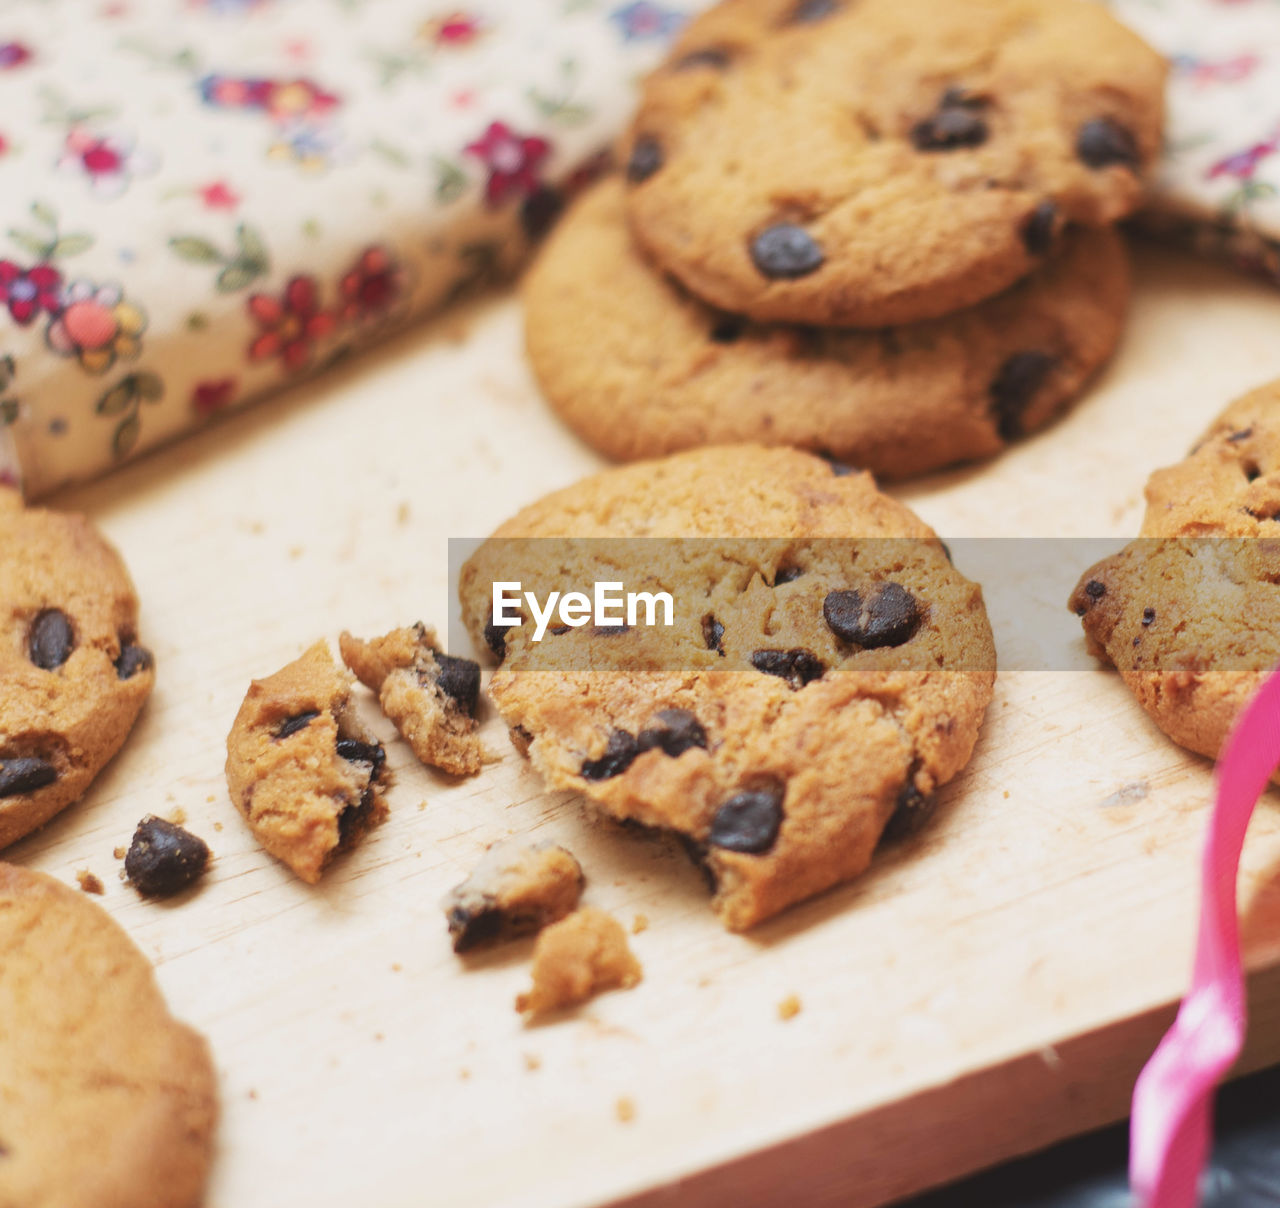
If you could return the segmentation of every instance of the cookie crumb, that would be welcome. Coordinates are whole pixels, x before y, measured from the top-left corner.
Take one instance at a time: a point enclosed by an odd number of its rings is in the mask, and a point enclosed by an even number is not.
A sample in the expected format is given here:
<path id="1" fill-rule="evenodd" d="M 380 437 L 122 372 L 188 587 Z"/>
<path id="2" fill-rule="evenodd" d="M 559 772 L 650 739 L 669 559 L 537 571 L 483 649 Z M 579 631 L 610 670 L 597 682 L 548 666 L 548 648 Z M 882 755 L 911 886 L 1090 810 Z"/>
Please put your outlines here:
<path id="1" fill-rule="evenodd" d="M 122 846 L 116 846 L 113 850 L 113 855 L 116 860 L 124 860 L 127 850 L 126 846 L 120 845 Z"/>
<path id="2" fill-rule="evenodd" d="M 402 964 L 398 963 L 393 963 L 390 967 L 392 972 L 398 973 L 402 971 Z"/>
<path id="3" fill-rule="evenodd" d="M 105 892 L 103 882 L 88 869 L 77 870 L 75 875 L 80 888 L 85 893 L 97 895 L 101 895 Z"/>
<path id="4" fill-rule="evenodd" d="M 615 1114 L 620 1123 L 629 1123 L 635 1118 L 635 1106 L 633 1100 L 629 1097 L 623 1096 L 618 1098 L 615 1105 Z"/>
<path id="5" fill-rule="evenodd" d="M 408 501 L 403 501 L 398 504 L 396 512 L 396 523 L 403 527 L 409 523 L 411 516 L 411 509 Z"/>
<path id="6" fill-rule="evenodd" d="M 247 1094 L 247 1098 L 256 1102 L 259 1098 L 259 1094 L 256 1088 L 250 1088 Z"/>
<path id="7" fill-rule="evenodd" d="M 637 935 L 642 933 L 648 929 L 649 925 L 649 921 L 646 915 L 642 913 L 638 913 L 634 917 L 631 928 L 632 935 Z"/>
<path id="8" fill-rule="evenodd" d="M 534 1016 L 585 1001 L 600 991 L 616 988 L 630 989 L 642 980 L 642 968 L 628 947 L 625 930 L 617 920 L 599 908 L 585 907 L 549 926 L 540 933 L 534 949 L 531 990 L 517 997 L 516 1009 L 523 1014 Z"/>
<path id="9" fill-rule="evenodd" d="M 184 809 L 180 806 L 174 808 L 167 816 L 167 820 L 177 826 L 184 826 L 187 820 L 187 815 Z"/>
<path id="10" fill-rule="evenodd" d="M 464 1067 L 459 1070 L 459 1079 L 463 1081 L 469 1080 L 471 1076 L 471 1072 L 469 1068 Z"/>
<path id="11" fill-rule="evenodd" d="M 786 1022 L 798 1015 L 802 1009 L 801 999 L 796 995 L 792 994 L 783 999 L 778 1005 L 777 1010 L 779 1019 Z"/>
<path id="12" fill-rule="evenodd" d="M 213 804 L 217 799 L 215 794 L 208 794 L 206 798 L 206 803 Z"/>
<path id="13" fill-rule="evenodd" d="M 221 832 L 223 829 L 223 825 L 220 821 L 215 821 L 212 825 L 215 832 Z"/>
<path id="14" fill-rule="evenodd" d="M 524 1064 L 527 1071 L 532 1072 L 539 1070 L 542 1065 L 542 1059 L 536 1054 L 526 1052 L 523 1056 Z"/>
<path id="15" fill-rule="evenodd" d="M 1003 798 L 1007 800 L 1011 795 L 1010 791 L 1006 789 L 1003 792 Z"/>

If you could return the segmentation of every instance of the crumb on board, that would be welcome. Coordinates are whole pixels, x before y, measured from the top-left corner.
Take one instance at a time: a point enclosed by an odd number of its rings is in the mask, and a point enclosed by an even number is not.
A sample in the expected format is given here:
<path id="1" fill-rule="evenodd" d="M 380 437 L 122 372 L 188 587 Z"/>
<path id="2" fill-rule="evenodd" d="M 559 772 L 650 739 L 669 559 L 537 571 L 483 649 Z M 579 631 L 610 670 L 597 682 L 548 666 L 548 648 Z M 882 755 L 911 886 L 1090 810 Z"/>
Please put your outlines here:
<path id="1" fill-rule="evenodd" d="M 121 845 L 115 847 L 113 850 L 113 857 L 118 860 L 123 860 L 127 852 L 126 846 Z"/>
<path id="2" fill-rule="evenodd" d="M 185 811 L 181 806 L 176 807 L 166 816 L 167 820 L 176 826 L 184 826 L 187 820 L 187 815 Z"/>
<path id="3" fill-rule="evenodd" d="M 223 824 L 218 821 L 214 821 L 212 825 L 215 832 L 221 832 L 223 829 Z"/>
<path id="4" fill-rule="evenodd" d="M 1009 799 L 1011 795 L 1010 790 L 1003 790 L 1003 799 Z"/>
<path id="5" fill-rule="evenodd" d="M 524 1053 L 523 1058 L 524 1064 L 527 1071 L 532 1072 L 539 1070 L 542 1064 L 541 1056 L 533 1053 Z"/>
<path id="6" fill-rule="evenodd" d="M 217 799 L 215 794 L 208 794 L 206 797 L 206 803 L 213 804 Z"/>
<path id="7" fill-rule="evenodd" d="M 375 1042 L 383 1042 L 385 1039 L 385 1033 L 380 1031 L 375 1033 L 373 1038 Z"/>
<path id="8" fill-rule="evenodd" d="M 602 990 L 634 987 L 642 980 L 642 968 L 628 946 L 625 929 L 611 915 L 597 908 L 585 907 L 546 927 L 539 935 L 534 948 L 531 989 L 517 997 L 516 1009 L 523 1014 L 534 1016 L 583 1002 Z"/>
<path id="9" fill-rule="evenodd" d="M 101 895 L 104 893 L 104 886 L 101 880 L 88 869 L 81 869 L 75 873 L 80 889 L 87 894 Z"/>
<path id="10" fill-rule="evenodd" d="M 409 523 L 411 516 L 411 509 L 408 501 L 402 501 L 397 505 L 396 516 L 397 525 L 404 526 Z"/>
<path id="11" fill-rule="evenodd" d="M 397 973 L 402 972 L 402 965 L 397 962 L 390 966 L 392 972 Z"/>
<path id="12" fill-rule="evenodd" d="M 459 1071 L 459 1079 L 463 1081 L 469 1080 L 471 1076 L 471 1072 L 469 1068 L 463 1066 Z"/>
<path id="13" fill-rule="evenodd" d="M 289 548 L 288 553 L 289 558 L 295 561 L 301 559 L 305 552 L 305 547 L 300 545 L 294 545 Z"/>
<path id="14" fill-rule="evenodd" d="M 635 1106 L 633 1100 L 627 1096 L 622 1096 L 617 1099 L 615 1106 L 615 1113 L 619 1121 L 623 1123 L 629 1123 L 635 1118 Z"/>
<path id="15" fill-rule="evenodd" d="M 796 994 L 790 994 L 778 1004 L 777 1011 L 779 1019 L 786 1021 L 791 1019 L 798 1015 L 802 1009 L 801 999 Z"/>
<path id="16" fill-rule="evenodd" d="M 247 1094 L 247 1098 L 254 1101 L 258 1101 L 259 1094 L 256 1088 L 250 1088 Z"/>
<path id="17" fill-rule="evenodd" d="M 648 929 L 649 921 L 646 915 L 642 913 L 638 913 L 634 917 L 631 928 L 632 934 L 637 935 L 642 933 Z"/>

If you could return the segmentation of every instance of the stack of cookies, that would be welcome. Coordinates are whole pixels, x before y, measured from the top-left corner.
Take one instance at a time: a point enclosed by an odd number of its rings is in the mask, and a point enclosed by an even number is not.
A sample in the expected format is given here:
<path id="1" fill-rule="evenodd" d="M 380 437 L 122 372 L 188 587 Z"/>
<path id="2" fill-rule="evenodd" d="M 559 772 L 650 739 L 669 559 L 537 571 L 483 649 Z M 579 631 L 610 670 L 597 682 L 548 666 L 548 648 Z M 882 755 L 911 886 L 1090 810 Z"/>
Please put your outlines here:
<path id="1" fill-rule="evenodd" d="M 1118 345 L 1130 288 L 1125 248 L 1112 225 L 1138 208 L 1160 147 L 1166 65 L 1161 57 L 1092 0 L 725 0 L 689 25 L 664 65 L 649 78 L 622 150 L 624 173 L 599 183 L 561 223 L 526 280 L 527 343 L 534 370 L 556 410 L 588 443 L 617 460 L 650 457 L 694 446 L 744 440 L 798 446 L 896 478 L 991 455 L 1060 414 Z"/>

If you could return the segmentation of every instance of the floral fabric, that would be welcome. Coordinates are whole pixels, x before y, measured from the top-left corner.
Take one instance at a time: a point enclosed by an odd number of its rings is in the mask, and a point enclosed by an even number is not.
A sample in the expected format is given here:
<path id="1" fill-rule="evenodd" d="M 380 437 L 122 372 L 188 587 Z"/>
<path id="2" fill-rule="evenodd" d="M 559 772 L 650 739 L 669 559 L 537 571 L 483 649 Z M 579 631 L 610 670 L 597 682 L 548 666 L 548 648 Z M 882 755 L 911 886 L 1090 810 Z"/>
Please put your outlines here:
<path id="1" fill-rule="evenodd" d="M 696 0 L 478 0 L 462 8 L 421 0 L 6 0 L 0 3 L 0 481 L 19 482 L 31 497 L 83 479 L 309 371 L 513 268 L 571 191 L 590 174 L 634 103 L 633 81 L 653 64 Z"/>
<path id="2" fill-rule="evenodd" d="M 461 8 L 424 0 L 0 0 L 0 481 L 20 482 L 33 497 L 88 477 L 302 374 L 319 370 L 362 344 L 514 268 L 575 187 L 589 177 L 634 104 L 634 84 L 701 0 L 478 0 Z M 1280 279 L 1280 0 L 1110 0 L 1116 12 L 1172 57 L 1171 118 L 1155 213 L 1164 225 Z"/>

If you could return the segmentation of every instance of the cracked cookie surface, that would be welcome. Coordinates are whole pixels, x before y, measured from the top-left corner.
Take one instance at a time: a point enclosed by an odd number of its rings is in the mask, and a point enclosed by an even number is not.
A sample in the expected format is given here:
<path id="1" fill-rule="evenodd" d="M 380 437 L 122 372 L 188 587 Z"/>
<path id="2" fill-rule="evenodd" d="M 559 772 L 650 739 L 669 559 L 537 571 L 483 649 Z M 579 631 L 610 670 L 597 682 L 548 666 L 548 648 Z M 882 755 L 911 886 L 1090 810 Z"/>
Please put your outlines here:
<path id="1" fill-rule="evenodd" d="M 1238 714 L 1280 659 L 1280 384 L 1276 381 L 1235 401 L 1219 415 L 1183 461 L 1152 473 L 1146 488 L 1147 508 L 1138 540 L 1084 572 L 1068 603 L 1080 617 L 1092 653 L 1113 665 L 1155 724 L 1178 744 L 1210 757 L 1217 756 Z"/>
<path id="2" fill-rule="evenodd" d="M 24 836 L 83 795 L 97 774 L 122 746 L 154 685 L 153 657 L 138 642 L 138 599 L 121 557 L 83 516 L 23 507 L 17 493 L 0 486 L 0 849 Z"/>
<path id="3" fill-rule="evenodd" d="M 871 477 L 793 450 L 730 445 L 609 470 L 534 503 L 498 529 L 463 568 L 459 584 L 465 622 L 474 638 L 504 655 L 490 682 L 491 698 L 551 788 L 575 788 L 615 818 L 676 832 L 689 843 L 715 885 L 714 908 L 725 925 L 740 930 L 865 869 L 891 818 L 901 828 L 926 815 L 934 790 L 954 776 L 970 757 L 994 681 L 995 652 L 980 589 L 953 569 L 941 541 L 908 510 L 877 491 Z M 532 623 L 499 630 L 491 617 L 492 583 L 517 581 L 544 601 L 550 591 L 604 580 L 624 580 L 629 591 L 669 592 L 674 600 L 674 624 L 566 628 L 534 643 Z"/>
<path id="4" fill-rule="evenodd" d="M 664 65 L 650 77 L 621 152 L 629 185 L 627 213 L 634 235 L 659 264 L 713 306 L 763 321 L 877 327 L 937 317 L 995 295 L 1039 264 L 1055 245 L 1065 224 L 1106 225 L 1136 210 L 1159 151 L 1163 120 L 1164 59 L 1091 0 L 836 0 L 823 6 L 789 0 L 727 0 L 688 24 Z"/>
<path id="5" fill-rule="evenodd" d="M 314 885 L 337 852 L 350 848 L 388 813 L 382 794 L 389 780 L 383 747 L 358 722 L 350 699 L 351 675 L 335 663 L 326 643 L 319 641 L 293 662 L 267 678 L 253 681 L 227 738 L 226 777 L 231 798 L 264 848 L 306 882 Z"/>
<path id="6" fill-rule="evenodd" d="M 871 471 L 881 478 L 905 476 L 995 454 L 1009 442 L 1045 426 L 1065 409 L 1117 346 L 1127 307 L 1130 275 L 1122 237 L 1110 229 L 1068 231 L 1051 258 L 1013 289 L 965 311 L 936 320 L 878 331 L 757 325 L 705 306 L 653 267 L 634 246 L 623 224 L 621 183 L 611 178 L 594 187 L 558 225 L 526 277 L 523 289 L 526 343 L 537 378 L 559 415 L 592 446 L 618 461 L 657 456 L 685 448 L 747 440 L 811 449 Z"/>
<path id="7" fill-rule="evenodd" d="M 147 959 L 113 920 L 82 893 L 34 871 L 0 863 L 0 1065 L 0 1203 L 7 1208 L 194 1208 L 203 1202 L 218 1111 L 215 1073 L 206 1041 L 170 1015 Z"/>

